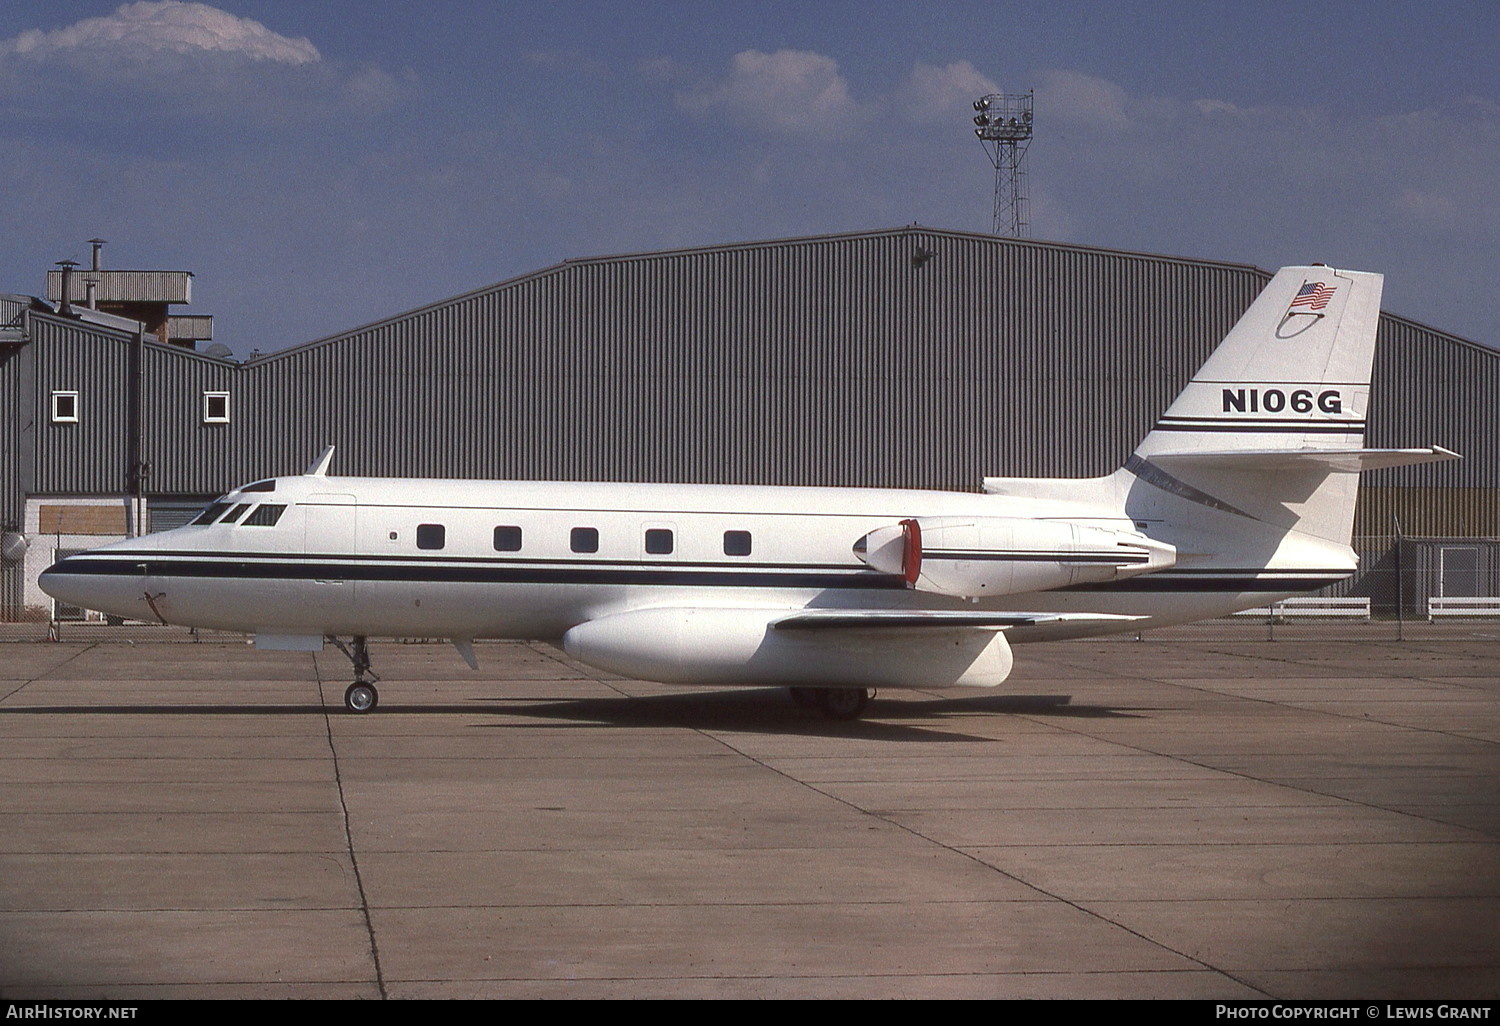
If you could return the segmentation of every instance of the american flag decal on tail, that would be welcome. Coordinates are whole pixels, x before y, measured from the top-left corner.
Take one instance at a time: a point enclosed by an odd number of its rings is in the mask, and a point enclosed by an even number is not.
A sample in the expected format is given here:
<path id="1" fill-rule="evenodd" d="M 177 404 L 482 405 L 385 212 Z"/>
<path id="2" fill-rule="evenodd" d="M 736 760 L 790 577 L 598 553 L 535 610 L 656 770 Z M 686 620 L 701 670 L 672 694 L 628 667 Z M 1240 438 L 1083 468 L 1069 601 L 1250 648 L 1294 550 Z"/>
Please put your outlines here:
<path id="1" fill-rule="evenodd" d="M 1336 287 L 1327 285 L 1321 282 L 1304 283 L 1290 304 L 1291 309 L 1304 308 L 1314 311 L 1319 311 L 1325 308 L 1336 291 Z"/>

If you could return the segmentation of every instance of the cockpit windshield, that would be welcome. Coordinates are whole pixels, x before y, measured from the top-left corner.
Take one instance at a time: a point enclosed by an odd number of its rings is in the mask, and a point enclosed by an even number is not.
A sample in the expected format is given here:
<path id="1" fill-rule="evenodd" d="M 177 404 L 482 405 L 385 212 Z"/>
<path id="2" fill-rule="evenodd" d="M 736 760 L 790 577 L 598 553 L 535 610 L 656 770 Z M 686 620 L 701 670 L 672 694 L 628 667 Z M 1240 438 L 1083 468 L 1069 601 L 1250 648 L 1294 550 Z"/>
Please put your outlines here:
<path id="1" fill-rule="evenodd" d="M 211 524 L 227 510 L 233 504 L 221 500 L 217 500 L 208 506 L 195 518 L 190 522 L 190 526 L 198 526 Z"/>
<path id="2" fill-rule="evenodd" d="M 285 504 L 263 503 L 257 507 L 243 522 L 243 526 L 258 526 L 271 527 L 276 525 L 286 508 Z"/>

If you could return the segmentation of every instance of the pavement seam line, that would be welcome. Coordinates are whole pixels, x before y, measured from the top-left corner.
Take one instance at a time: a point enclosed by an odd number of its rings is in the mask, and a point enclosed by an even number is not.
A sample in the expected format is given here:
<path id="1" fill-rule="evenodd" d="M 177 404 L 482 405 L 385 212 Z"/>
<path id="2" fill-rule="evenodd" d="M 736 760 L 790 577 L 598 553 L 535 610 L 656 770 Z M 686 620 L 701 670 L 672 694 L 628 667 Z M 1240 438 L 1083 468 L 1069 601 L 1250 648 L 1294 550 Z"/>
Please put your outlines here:
<path id="1" fill-rule="evenodd" d="M 1169 952 L 1209 971 L 1225 977 L 1269 999 L 1272 995 L 1230 971 L 1210 964 L 1098 912 L 1008 872 L 970 853 L 883 814 L 864 808 L 850 800 L 831 793 L 819 786 L 791 775 L 737 747 L 724 738 L 698 728 L 689 728 L 730 750 L 745 759 L 792 783 L 875 820 L 971 862 L 987 872 L 1001 876 L 1043 896 L 1073 909 L 1086 917 L 1103 922 L 1126 932 L 1152 946 Z"/>
<path id="2" fill-rule="evenodd" d="M 375 980 L 381 1001 L 389 999 L 384 978 L 378 943 L 358 857 L 353 840 L 349 813 L 337 748 L 334 740 L 330 707 L 323 699 L 323 680 L 315 654 L 311 654 L 314 679 L 317 685 L 319 702 L 324 714 L 326 737 L 332 761 L 346 847 L 353 870 L 372 960 L 375 971 Z"/>
<path id="3" fill-rule="evenodd" d="M 1011 874 L 969 853 L 927 835 L 909 826 L 855 804 L 807 781 L 799 779 L 767 763 L 708 730 L 683 724 L 689 729 L 756 765 L 801 787 L 882 823 L 950 852 L 979 866 L 986 871 L 999 875 L 1048 898 L 1072 908 L 1086 917 L 1107 923 L 1132 935 L 1152 946 L 1172 953 L 1206 970 L 1223 976 L 1265 997 L 1272 996 L 1262 989 L 1226 970 L 1212 965 L 1184 952 L 1179 951 L 1130 927 Z"/>
<path id="4" fill-rule="evenodd" d="M 1409 810 L 1390 808 L 1357 798 L 1328 792 L 1311 787 L 1256 776 L 1247 771 L 1220 766 L 1178 753 L 1156 751 L 1150 748 L 1111 737 L 1101 737 L 1077 727 L 1041 721 L 1028 714 L 1019 714 L 1040 725 L 1046 725 L 1134 752 L 1138 752 L 1272 787 L 1333 800 L 1342 803 L 1444 827 L 1469 831 L 1482 841 L 1494 843 L 1495 837 L 1485 831 Z M 1352 715 L 1312 706 L 1299 705 L 1267 698 L 1197 687 L 1169 677 L 1145 676 L 1139 678 L 1163 687 L 1184 689 L 1277 708 L 1290 708 L 1304 713 L 1357 723 L 1374 723 L 1395 729 L 1435 735 L 1481 746 L 1493 746 L 1489 740 L 1432 728 Z M 1278 657 L 1277 661 L 1298 665 L 1294 660 Z M 1235 656 L 1236 652 L 1215 652 L 1211 654 Z"/>
<path id="5" fill-rule="evenodd" d="M 92 649 L 98 647 L 99 642 L 93 642 L 87 644 L 67 658 L 50 667 L 39 676 L 24 680 L 14 689 L 0 697 L 0 703 L 18 694 L 28 686 L 67 665 Z"/>

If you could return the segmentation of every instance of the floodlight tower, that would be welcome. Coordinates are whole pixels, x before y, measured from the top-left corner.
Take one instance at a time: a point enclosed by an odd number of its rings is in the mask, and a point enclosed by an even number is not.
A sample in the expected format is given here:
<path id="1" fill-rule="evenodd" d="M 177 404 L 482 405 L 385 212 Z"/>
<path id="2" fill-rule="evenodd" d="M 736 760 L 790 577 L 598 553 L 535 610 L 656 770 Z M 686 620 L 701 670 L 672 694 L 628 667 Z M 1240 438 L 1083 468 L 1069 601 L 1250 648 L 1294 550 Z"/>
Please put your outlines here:
<path id="1" fill-rule="evenodd" d="M 1028 227 L 1023 162 L 1032 134 L 1032 113 L 1033 91 L 1023 95 L 989 94 L 973 102 L 975 133 L 990 159 L 995 171 L 992 225 L 992 233 L 1019 236 L 1026 236 Z"/>

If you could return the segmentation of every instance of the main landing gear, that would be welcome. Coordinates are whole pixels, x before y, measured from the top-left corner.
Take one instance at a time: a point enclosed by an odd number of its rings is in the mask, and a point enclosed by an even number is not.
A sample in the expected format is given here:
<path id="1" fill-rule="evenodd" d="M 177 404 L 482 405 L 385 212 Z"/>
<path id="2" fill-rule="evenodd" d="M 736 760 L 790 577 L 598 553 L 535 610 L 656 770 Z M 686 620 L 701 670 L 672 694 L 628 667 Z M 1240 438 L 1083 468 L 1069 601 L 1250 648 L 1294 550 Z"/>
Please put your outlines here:
<path id="1" fill-rule="evenodd" d="M 869 689 L 854 687 L 794 687 L 789 689 L 793 702 L 801 708 L 818 710 L 830 718 L 849 721 L 859 718 L 868 706 L 871 696 Z"/>
<path id="2" fill-rule="evenodd" d="M 352 712 L 361 713 L 373 710 L 378 704 L 379 697 L 377 689 L 371 683 L 356 681 L 346 689 L 344 700 L 346 707 Z"/>
<path id="3" fill-rule="evenodd" d="M 349 712 L 366 713 L 376 708 L 379 700 L 378 692 L 374 685 L 380 678 L 371 671 L 366 636 L 353 636 L 351 646 L 347 646 L 337 638 L 330 635 L 328 639 L 351 660 L 355 674 L 355 681 L 345 690 L 344 703 Z"/>

